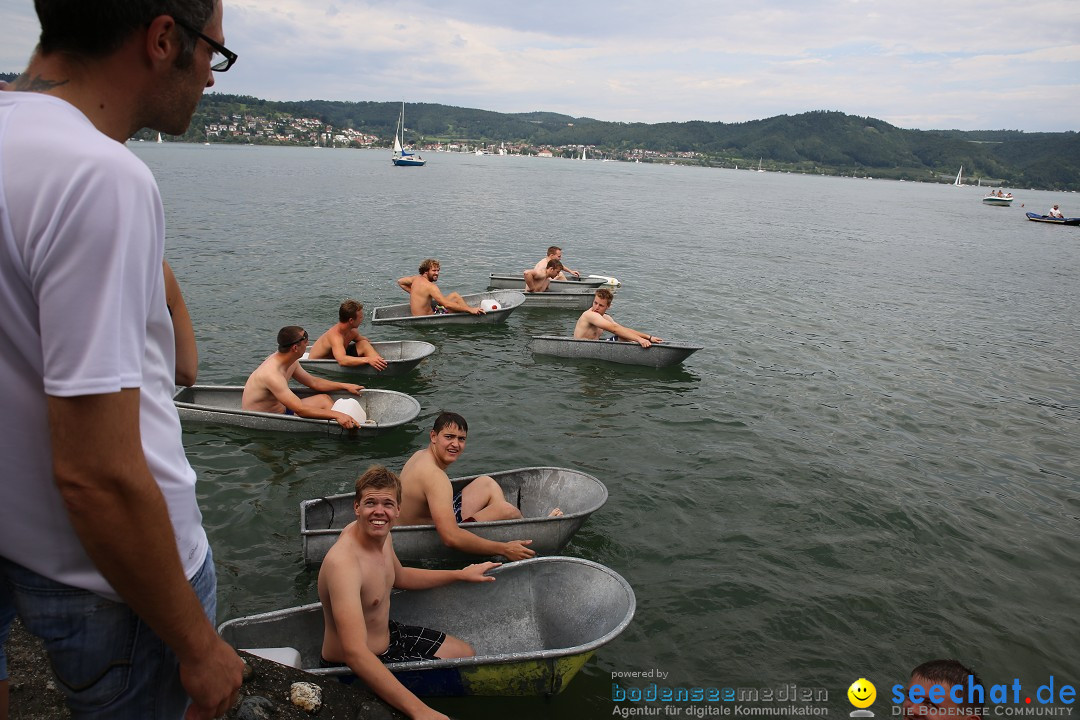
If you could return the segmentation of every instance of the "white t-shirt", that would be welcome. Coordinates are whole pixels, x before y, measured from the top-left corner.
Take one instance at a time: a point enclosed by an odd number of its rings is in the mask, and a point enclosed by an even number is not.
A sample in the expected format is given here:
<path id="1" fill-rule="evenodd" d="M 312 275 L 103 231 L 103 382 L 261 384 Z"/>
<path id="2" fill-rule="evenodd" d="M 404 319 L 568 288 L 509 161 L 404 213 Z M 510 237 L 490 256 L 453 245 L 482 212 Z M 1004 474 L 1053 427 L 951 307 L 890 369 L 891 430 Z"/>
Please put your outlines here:
<path id="1" fill-rule="evenodd" d="M 69 397 L 140 388 L 140 431 L 145 458 L 168 506 L 182 564 L 189 579 L 201 566 L 208 550 L 195 493 L 195 474 L 184 455 L 179 418 L 172 402 L 175 372 L 174 333 L 165 300 L 163 277 L 164 218 L 159 192 L 150 170 L 125 147 L 99 132 L 80 111 L 63 100 L 35 93 L 0 92 L 0 461 L 0 555 L 56 581 L 119 599 L 88 557 L 73 530 L 53 478 L 46 396 Z"/>

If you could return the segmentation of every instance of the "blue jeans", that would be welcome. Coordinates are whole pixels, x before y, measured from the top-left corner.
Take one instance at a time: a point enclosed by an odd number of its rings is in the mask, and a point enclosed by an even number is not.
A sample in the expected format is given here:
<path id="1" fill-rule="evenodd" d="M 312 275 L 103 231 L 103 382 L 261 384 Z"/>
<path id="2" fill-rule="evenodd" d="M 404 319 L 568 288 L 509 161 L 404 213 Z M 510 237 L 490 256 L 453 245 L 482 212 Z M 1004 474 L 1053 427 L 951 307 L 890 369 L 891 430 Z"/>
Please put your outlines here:
<path id="1" fill-rule="evenodd" d="M 180 682 L 178 661 L 173 653 L 127 605 L 109 600 L 94 593 L 52 581 L 21 566 L 0 558 L 0 638 L 6 638 L 12 617 L 16 612 L 27 630 L 43 640 L 59 687 L 66 697 L 73 718 L 80 720 L 180 720 L 190 700 Z M 206 561 L 190 582 L 211 621 L 216 619 L 216 576 L 212 556 L 208 548 Z M 0 663 L 6 677 L 5 657 Z"/>

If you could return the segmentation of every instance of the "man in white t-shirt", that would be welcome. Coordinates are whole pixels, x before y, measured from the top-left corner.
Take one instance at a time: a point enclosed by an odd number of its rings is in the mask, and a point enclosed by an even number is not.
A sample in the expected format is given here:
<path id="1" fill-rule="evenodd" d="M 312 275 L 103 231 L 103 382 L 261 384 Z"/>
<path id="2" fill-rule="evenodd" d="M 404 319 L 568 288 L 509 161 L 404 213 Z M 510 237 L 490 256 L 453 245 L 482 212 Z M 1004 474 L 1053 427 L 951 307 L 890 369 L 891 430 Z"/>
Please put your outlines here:
<path id="1" fill-rule="evenodd" d="M 73 718 L 181 718 L 190 701 L 189 719 L 224 715 L 236 697 L 243 663 L 214 630 L 216 578 L 195 492 L 195 475 L 184 454 L 179 420 L 173 403 L 176 350 L 163 273 L 164 217 L 157 186 L 149 170 L 122 143 L 143 126 L 172 134 L 184 133 L 202 93 L 237 57 L 223 46 L 221 0 L 34 0 L 43 31 L 27 70 L 0 97 L 0 388 L 0 456 L 5 460 L 0 486 L 0 641 L 16 613 L 30 632 L 42 638 Z M 6 680 L 6 663 L 0 661 L 0 680 Z"/>

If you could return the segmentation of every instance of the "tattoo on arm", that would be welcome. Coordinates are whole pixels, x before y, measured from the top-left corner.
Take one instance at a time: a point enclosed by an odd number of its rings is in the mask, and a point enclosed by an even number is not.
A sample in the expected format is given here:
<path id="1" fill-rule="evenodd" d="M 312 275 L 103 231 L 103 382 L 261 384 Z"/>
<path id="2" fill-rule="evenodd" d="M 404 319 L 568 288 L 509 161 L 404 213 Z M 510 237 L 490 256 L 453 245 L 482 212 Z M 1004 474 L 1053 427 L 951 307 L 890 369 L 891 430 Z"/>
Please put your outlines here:
<path id="1" fill-rule="evenodd" d="M 31 77 L 24 73 L 17 78 L 13 84 L 14 89 L 19 91 L 34 92 L 46 92 L 59 86 L 67 84 L 69 80 L 51 80 L 38 75 Z"/>

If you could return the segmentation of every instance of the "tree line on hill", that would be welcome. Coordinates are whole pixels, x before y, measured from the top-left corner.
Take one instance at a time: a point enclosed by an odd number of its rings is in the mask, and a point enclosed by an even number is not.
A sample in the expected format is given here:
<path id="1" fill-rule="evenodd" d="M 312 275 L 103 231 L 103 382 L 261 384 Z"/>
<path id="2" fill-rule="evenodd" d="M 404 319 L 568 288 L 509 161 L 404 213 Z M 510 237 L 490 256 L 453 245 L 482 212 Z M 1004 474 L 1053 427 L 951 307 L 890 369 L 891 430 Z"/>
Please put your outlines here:
<path id="1" fill-rule="evenodd" d="M 738 123 L 694 121 L 649 124 L 610 122 L 546 112 L 512 114 L 427 103 L 408 103 L 405 110 L 409 139 L 414 143 L 516 144 L 536 148 L 589 147 L 591 156 L 626 157 L 632 151 L 645 151 L 674 158 L 679 162 L 715 166 L 756 166 L 759 160 L 767 170 L 951 182 L 962 165 L 966 181 L 991 185 L 1054 190 L 1080 190 L 1080 136 L 1076 132 L 1030 133 L 1013 130 L 905 130 L 880 120 L 832 111 L 815 111 Z M 350 128 L 392 141 L 401 106 L 398 102 L 272 101 L 241 95 L 212 93 L 204 94 L 190 129 L 181 139 L 196 142 L 206 141 L 205 128 L 228 117 L 287 115 L 312 118 L 336 129 Z"/>

